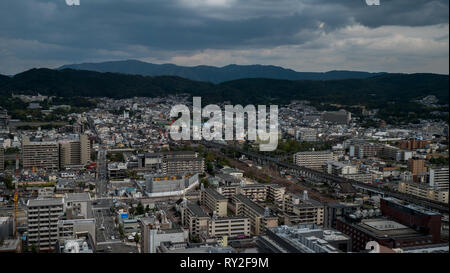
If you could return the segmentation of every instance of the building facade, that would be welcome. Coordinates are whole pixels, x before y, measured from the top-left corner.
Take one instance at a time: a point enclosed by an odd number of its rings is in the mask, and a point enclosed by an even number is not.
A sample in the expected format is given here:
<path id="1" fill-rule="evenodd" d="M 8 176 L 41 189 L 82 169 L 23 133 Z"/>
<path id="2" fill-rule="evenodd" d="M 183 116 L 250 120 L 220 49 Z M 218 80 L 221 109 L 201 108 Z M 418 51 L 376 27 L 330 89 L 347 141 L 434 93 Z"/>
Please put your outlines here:
<path id="1" fill-rule="evenodd" d="M 333 153 L 330 151 L 314 151 L 310 152 L 299 152 L 295 154 L 294 155 L 294 162 L 296 165 L 308 168 L 321 170 L 323 166 L 327 164 L 327 161 L 333 160 Z"/>
<path id="2" fill-rule="evenodd" d="M 42 142 L 31 142 L 28 137 L 24 137 L 22 141 L 22 160 L 24 169 L 32 169 L 32 168 L 52 170 L 59 170 L 59 146 L 56 141 Z"/>

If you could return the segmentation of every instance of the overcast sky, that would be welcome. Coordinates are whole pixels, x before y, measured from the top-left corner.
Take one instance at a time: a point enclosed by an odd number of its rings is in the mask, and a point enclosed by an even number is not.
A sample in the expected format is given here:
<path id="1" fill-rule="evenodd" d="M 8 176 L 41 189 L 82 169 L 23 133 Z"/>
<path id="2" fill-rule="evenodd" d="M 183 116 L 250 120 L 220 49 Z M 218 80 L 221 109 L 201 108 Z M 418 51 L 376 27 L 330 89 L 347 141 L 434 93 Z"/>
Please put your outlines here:
<path id="1" fill-rule="evenodd" d="M 367 6 L 364 0 L 80 0 L 81 6 L 67 6 L 65 0 L 0 0 L 0 74 L 15 74 L 34 67 L 45 67 L 54 68 L 64 64 L 74 63 L 134 59 L 156 63 L 172 63 L 189 66 L 202 65 L 223 66 L 229 64 L 267 64 L 281 66 L 299 71 L 355 70 L 375 72 L 428 72 L 449 74 L 449 0 L 381 0 L 381 6 Z"/>

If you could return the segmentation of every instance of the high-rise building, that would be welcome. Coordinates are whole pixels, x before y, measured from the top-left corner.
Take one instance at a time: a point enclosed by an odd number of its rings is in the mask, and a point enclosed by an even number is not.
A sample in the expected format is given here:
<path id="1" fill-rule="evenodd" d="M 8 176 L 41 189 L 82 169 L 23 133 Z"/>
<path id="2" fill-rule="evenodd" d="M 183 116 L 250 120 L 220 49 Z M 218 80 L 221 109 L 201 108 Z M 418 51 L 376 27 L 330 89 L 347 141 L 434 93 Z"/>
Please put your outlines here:
<path id="1" fill-rule="evenodd" d="M 50 169 L 55 170 L 59 169 L 59 144 L 55 141 L 30 141 L 29 137 L 25 136 L 22 141 L 22 150 L 23 168 L 26 169 L 35 168 Z"/>
<path id="2" fill-rule="evenodd" d="M 51 199 L 30 199 L 27 204 L 28 210 L 28 244 L 42 250 L 52 250 L 54 247 L 58 238 L 58 223 L 60 216 L 64 215 L 63 209 L 64 203 L 62 198 L 53 198 Z"/>
<path id="3" fill-rule="evenodd" d="M 449 168 L 447 167 L 445 168 L 430 168 L 429 171 L 429 185 L 434 188 L 438 190 L 449 190 Z"/>
<path id="4" fill-rule="evenodd" d="M 33 245 L 41 250 L 47 251 L 53 249 L 57 241 L 61 239 L 68 239 L 75 238 L 77 233 L 84 232 L 88 232 L 95 242 L 95 237 L 96 233 L 95 226 L 95 222 L 91 205 L 92 201 L 88 193 L 72 193 L 70 194 L 65 194 L 63 198 L 31 199 L 27 202 L 28 214 L 28 242 L 30 246 Z"/>
<path id="5" fill-rule="evenodd" d="M 72 166 L 86 165 L 90 160 L 91 148 L 90 141 L 87 135 L 83 134 L 72 139 L 68 139 L 59 141 L 60 163 L 60 167 L 64 168 Z"/>
<path id="6" fill-rule="evenodd" d="M 425 163 L 424 159 L 420 159 L 412 158 L 408 160 L 408 167 L 409 171 L 414 175 L 412 176 L 418 175 L 422 175 L 426 174 L 427 169 L 426 168 L 424 163 Z"/>
<path id="7" fill-rule="evenodd" d="M 329 151 L 312 151 L 310 152 L 299 152 L 295 154 L 294 155 L 294 162 L 296 165 L 314 169 L 322 169 L 323 166 L 327 164 L 327 161 L 332 160 L 333 160 L 333 152 Z"/>

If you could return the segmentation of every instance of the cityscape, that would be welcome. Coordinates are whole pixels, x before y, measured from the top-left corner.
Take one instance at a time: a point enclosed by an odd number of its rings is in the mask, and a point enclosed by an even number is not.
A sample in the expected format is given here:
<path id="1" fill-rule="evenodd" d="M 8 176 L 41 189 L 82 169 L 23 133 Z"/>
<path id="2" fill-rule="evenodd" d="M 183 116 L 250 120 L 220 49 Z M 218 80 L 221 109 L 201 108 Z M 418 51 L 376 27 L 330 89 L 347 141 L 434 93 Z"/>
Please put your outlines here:
<path id="1" fill-rule="evenodd" d="M 425 48 L 420 56 L 426 58 L 429 34 L 447 47 L 441 52 L 437 43 L 429 42 L 433 68 L 417 60 L 417 71 L 410 71 L 412 60 L 399 57 L 384 64 L 376 62 L 373 70 L 359 64 L 364 53 L 355 51 L 347 56 L 348 66 L 332 56 L 324 57 L 330 70 L 305 61 L 306 66 L 293 67 L 296 57 L 299 64 L 303 53 L 270 65 L 255 65 L 276 57 L 255 59 L 260 49 L 256 45 L 253 57 L 241 55 L 244 65 L 234 65 L 238 57 L 217 61 L 226 49 L 236 52 L 227 45 L 215 48 L 210 40 L 198 37 L 198 43 L 207 43 L 199 61 L 195 54 L 166 59 L 165 47 L 176 55 L 196 46 L 189 30 L 186 46 L 163 35 L 160 42 L 134 41 L 158 48 L 152 58 L 123 54 L 107 46 L 90 58 L 88 53 L 54 62 L 58 55 L 26 61 L 29 55 L 40 50 L 48 37 L 36 38 L 42 44 L 28 54 L 17 53 L 15 67 L 8 52 L 17 52 L 10 45 L 8 32 L 0 28 L 0 57 L 6 61 L 0 68 L 0 255 L 7 253 L 71 253 L 186 254 L 266 255 L 276 253 L 324 254 L 345 253 L 433 253 L 449 253 L 449 196 L 448 12 L 441 17 L 442 4 L 448 9 L 448 2 L 432 1 L 427 14 L 438 21 L 422 23 L 417 28 L 434 28 L 428 32 L 422 29 Z M 175 11 L 156 0 L 162 10 L 171 14 L 194 8 L 213 12 L 208 16 L 196 18 L 193 11 L 180 26 L 169 25 L 169 29 L 192 27 L 196 31 L 199 23 L 212 24 L 245 16 L 250 31 L 253 18 L 242 15 L 250 8 L 238 1 L 209 1 L 201 7 L 198 1 L 174 1 L 182 6 Z M 50 4 L 71 18 L 83 18 L 85 9 L 104 5 L 80 0 Z M 353 18 L 365 28 L 367 12 L 396 4 L 386 1 L 361 1 Z M 359 36 L 371 35 L 372 27 L 380 29 L 373 37 L 394 26 L 415 30 L 416 25 L 389 21 L 378 26 L 369 26 Z M 272 44 L 264 39 L 286 39 L 269 31 L 269 36 L 259 37 L 259 31 L 251 41 Z M 314 27 L 324 31 L 323 36 L 343 30 L 326 29 L 330 21 Z M 149 54 L 143 45 L 128 45 L 127 50 Z M 254 267 L 267 267 L 270 260 L 253 258 Z M 207 107 L 196 117 L 196 103 L 198 98 L 213 111 Z M 55 27 L 54 35 L 77 44 Z M 373 51 L 377 58 L 386 56 L 387 48 Z M 286 6 L 300 2 L 309 10 L 307 1 L 282 1 Z M 174 135 L 187 128 L 186 137 L 175 139 Z M 62 20 L 49 11 L 47 20 Z M 236 260 L 225 260 L 229 267 L 236 267 Z M 156 22 L 149 32 L 162 31 Z M 267 3 L 256 11 L 263 17 Z M 64 52 L 62 43 L 50 50 Z M 236 5 L 242 13 L 228 14 Z M 123 40 L 141 32 L 134 29 Z M 179 267 L 189 267 L 190 261 L 184 261 Z M 233 27 L 237 38 L 244 34 Z M 273 10 L 281 16 L 286 9 Z M 214 261 L 203 266 L 212 269 Z M 166 38 L 175 45 L 164 45 Z M 297 15 L 307 17 L 299 8 Z M 242 120 L 237 119 L 240 105 Z M 262 149 L 270 141 L 271 149 Z M 291 36 L 311 34 L 300 32 Z M 253 46 L 249 40 L 243 46 Z M 146 9 L 149 2 L 141 1 Z M 364 62 L 371 63 L 371 55 Z"/>

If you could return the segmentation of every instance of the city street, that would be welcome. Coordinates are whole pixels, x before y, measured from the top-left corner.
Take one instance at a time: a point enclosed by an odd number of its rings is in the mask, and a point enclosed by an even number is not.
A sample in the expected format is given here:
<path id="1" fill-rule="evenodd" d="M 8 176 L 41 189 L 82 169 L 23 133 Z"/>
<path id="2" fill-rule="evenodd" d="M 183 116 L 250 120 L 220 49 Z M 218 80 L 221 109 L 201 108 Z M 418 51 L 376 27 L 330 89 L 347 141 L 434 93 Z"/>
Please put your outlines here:
<path id="1" fill-rule="evenodd" d="M 107 172 L 106 155 L 106 151 L 101 145 L 98 152 L 97 169 L 96 188 L 97 196 L 100 197 L 105 197 L 107 192 Z"/>
<path id="2" fill-rule="evenodd" d="M 96 239 L 97 243 L 107 242 L 114 241 L 119 241 L 119 234 L 118 230 L 115 225 L 114 218 L 113 220 L 114 214 L 109 210 L 112 204 L 111 200 L 105 199 L 107 200 L 98 200 L 96 205 L 94 206 L 93 210 L 96 221 Z"/>

